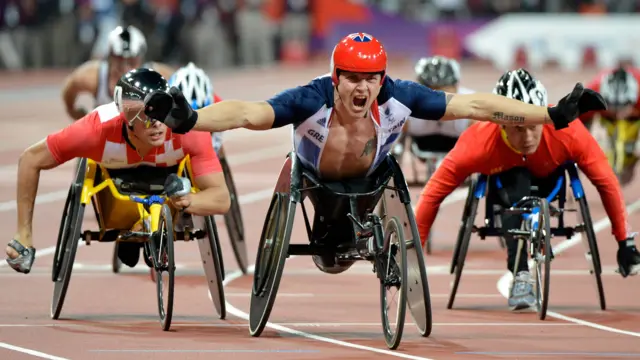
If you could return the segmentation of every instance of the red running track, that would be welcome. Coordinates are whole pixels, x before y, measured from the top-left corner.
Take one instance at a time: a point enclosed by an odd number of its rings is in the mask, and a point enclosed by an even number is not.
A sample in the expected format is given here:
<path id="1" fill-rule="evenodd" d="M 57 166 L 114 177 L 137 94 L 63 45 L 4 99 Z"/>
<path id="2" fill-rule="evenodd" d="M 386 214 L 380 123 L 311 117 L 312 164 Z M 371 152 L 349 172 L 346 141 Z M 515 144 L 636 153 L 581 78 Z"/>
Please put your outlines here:
<path id="1" fill-rule="evenodd" d="M 178 270 L 172 331 L 163 333 L 158 322 L 155 287 L 144 264 L 113 275 L 109 266 L 113 245 L 96 243 L 80 247 L 61 321 L 50 320 L 49 310 L 53 287 L 49 274 L 61 210 L 71 176 L 71 164 L 42 173 L 34 224 L 34 237 L 39 255 L 31 275 L 17 274 L 0 262 L 0 277 L 3 291 L 0 300 L 0 359 L 30 359 L 36 357 L 51 359 L 196 359 L 259 358 L 266 359 L 371 359 L 376 358 L 445 359 L 522 358 L 550 359 L 567 358 L 615 358 L 640 356 L 640 292 L 637 278 L 623 279 L 614 272 L 616 247 L 596 190 L 585 180 L 592 216 L 598 232 L 608 309 L 600 312 L 593 279 L 588 273 L 581 243 L 554 239 L 553 243 L 565 248 L 552 264 L 551 293 L 549 315 L 546 321 L 539 321 L 534 312 L 512 313 L 507 309 L 502 278 L 506 272 L 506 256 L 495 239 L 473 239 L 453 311 L 445 309 L 451 278 L 447 271 L 460 219 L 464 189 L 450 196 L 438 215 L 434 229 L 434 252 L 427 259 L 435 326 L 430 338 L 420 338 L 408 315 L 403 340 L 398 351 L 386 351 L 381 330 L 377 281 L 369 266 L 357 264 L 341 275 L 327 275 L 316 269 L 309 257 L 295 257 L 288 260 L 271 319 L 272 323 L 259 338 L 250 338 L 247 323 L 252 276 L 239 277 L 223 223 L 218 221 L 227 271 L 226 292 L 228 319 L 218 320 L 208 296 L 195 243 L 176 243 Z M 0 101 L 3 107 L 0 149 L 2 153 L 0 206 L 1 222 L 7 242 L 15 231 L 15 181 L 17 157 L 24 148 L 67 123 L 57 90 L 61 74 L 51 73 L 26 78 L 30 88 L 16 88 L 16 84 L 1 84 Z M 254 256 L 273 186 L 291 142 L 289 128 L 260 133 L 240 130 L 227 133 L 225 145 L 242 203 L 251 260 Z M 282 89 L 309 81 L 312 72 L 322 74 L 326 67 L 322 64 L 311 68 L 267 71 L 278 83 L 266 79 L 255 85 L 253 72 L 216 76 L 215 83 L 222 96 L 255 100 L 265 98 Z M 570 89 L 575 81 L 585 81 L 591 74 L 560 74 L 550 70 L 541 76 L 554 100 Z M 474 64 L 464 67 L 465 86 L 488 92 L 500 73 Z M 634 229 L 640 228 L 640 184 L 636 182 L 624 189 L 625 200 L 633 211 L 629 220 Z M 292 242 L 306 241 L 302 221 L 297 221 Z M 394 74 L 410 76 L 410 64 L 399 64 Z M 96 226 L 88 211 L 85 226 Z M 420 189 L 413 189 L 415 199 Z"/>

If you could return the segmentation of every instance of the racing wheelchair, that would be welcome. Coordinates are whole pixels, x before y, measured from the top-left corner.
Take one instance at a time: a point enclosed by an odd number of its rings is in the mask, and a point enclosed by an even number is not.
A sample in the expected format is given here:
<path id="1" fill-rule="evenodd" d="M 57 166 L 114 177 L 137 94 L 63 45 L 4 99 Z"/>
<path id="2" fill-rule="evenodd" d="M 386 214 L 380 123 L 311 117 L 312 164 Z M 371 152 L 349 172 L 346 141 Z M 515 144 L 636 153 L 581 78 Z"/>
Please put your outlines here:
<path id="1" fill-rule="evenodd" d="M 155 273 L 159 317 L 163 330 L 168 331 L 172 322 L 175 274 L 174 240 L 197 241 L 209 291 L 216 311 L 222 320 L 226 317 L 223 283 L 224 274 L 216 226 L 212 216 L 194 216 L 172 209 L 168 202 L 164 188 L 164 180 L 171 173 L 189 177 L 194 185 L 190 163 L 188 155 L 178 165 L 167 168 L 148 168 L 134 173 L 133 169 L 108 169 L 89 159 L 81 159 L 74 180 L 69 189 L 61 220 L 52 268 L 52 279 L 54 286 L 51 313 L 53 319 L 59 318 L 70 281 L 78 244 L 82 240 L 89 246 L 92 240 L 100 242 L 135 242 L 142 243 L 144 261 Z M 84 211 L 90 200 L 99 226 L 99 231 L 83 230 Z M 167 275 L 166 285 L 162 275 L 165 271 Z M 191 192 L 198 192 L 197 188 L 192 185 Z M 152 178 L 147 181 L 140 181 L 146 177 Z"/>
<path id="2" fill-rule="evenodd" d="M 606 152 L 609 162 L 613 169 L 621 185 L 627 184 L 631 181 L 638 158 L 635 153 L 638 136 L 640 129 L 640 118 L 620 119 L 610 119 L 600 116 L 599 121 L 605 129 L 609 139 L 610 147 Z"/>
<path id="3" fill-rule="evenodd" d="M 430 336 L 432 325 L 431 305 L 425 263 L 407 186 L 399 166 L 390 153 L 370 178 L 335 182 L 324 182 L 319 179 L 301 163 L 294 151 L 287 156 L 278 178 L 263 227 L 256 259 L 250 306 L 250 335 L 259 337 L 267 322 L 274 304 L 286 260 L 291 255 L 312 255 L 317 267 L 323 272 L 337 274 L 347 270 L 355 261 L 370 261 L 380 283 L 381 318 L 386 345 L 393 350 L 399 346 L 403 330 L 407 303 L 421 336 Z M 309 244 L 290 244 L 297 204 L 302 208 Z M 387 291 L 396 287 L 399 291 L 396 321 L 389 320 Z M 314 222 L 310 223 L 304 202 L 308 197 L 314 209 Z M 317 259 L 324 259 L 325 265 L 320 266 Z"/>
<path id="4" fill-rule="evenodd" d="M 507 234 L 519 237 L 518 256 L 524 243 L 528 243 L 528 253 L 534 265 L 536 306 L 539 319 L 544 321 L 548 305 L 550 274 L 550 264 L 554 257 L 550 237 L 561 236 L 569 239 L 578 233 L 585 247 L 590 273 L 594 276 L 601 309 L 606 309 L 605 298 L 601 276 L 602 270 L 598 248 L 585 192 L 579 177 L 577 165 L 572 162 L 563 165 L 553 188 L 546 197 L 527 196 L 518 201 L 510 207 L 501 206 L 488 195 L 485 201 L 484 227 L 474 226 L 479 200 L 485 196 L 489 183 L 498 192 L 503 188 L 499 176 L 487 176 L 481 174 L 473 180 L 466 199 L 462 217 L 462 223 L 454 250 L 450 270 L 454 277 L 448 301 L 447 308 L 452 309 L 462 273 L 472 233 L 476 233 L 483 240 L 488 236 L 496 236 L 503 237 Z M 520 214 L 524 220 L 520 229 L 503 229 L 500 224 L 500 217 L 502 213 Z M 565 225 L 564 213 L 577 212 L 577 224 L 573 227 Z M 567 195 L 567 175 L 572 191 Z M 551 218 L 556 220 L 557 226 L 551 227 Z M 516 258 L 516 267 L 520 259 Z"/>
<path id="5" fill-rule="evenodd" d="M 231 204 L 228 212 L 223 217 L 225 226 L 227 229 L 234 255 L 242 273 L 247 275 L 248 261 L 248 257 L 244 233 L 244 226 L 239 201 L 238 195 L 230 168 L 226 157 L 222 155 L 219 159 L 222 169 L 227 187 L 229 191 Z M 112 272 L 119 273 L 122 263 L 118 257 L 118 242 L 116 242 L 112 259 Z M 224 264 L 222 256 L 221 259 L 221 268 L 224 269 Z M 155 280 L 152 272 L 152 279 Z"/>

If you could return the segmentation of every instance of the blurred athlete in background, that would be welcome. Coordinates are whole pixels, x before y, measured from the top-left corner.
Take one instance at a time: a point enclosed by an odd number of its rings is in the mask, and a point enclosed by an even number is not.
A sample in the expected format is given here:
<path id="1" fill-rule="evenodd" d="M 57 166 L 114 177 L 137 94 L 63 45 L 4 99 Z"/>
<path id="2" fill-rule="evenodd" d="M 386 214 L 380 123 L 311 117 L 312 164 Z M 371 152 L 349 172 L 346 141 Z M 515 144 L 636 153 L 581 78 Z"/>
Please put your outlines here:
<path id="1" fill-rule="evenodd" d="M 113 90 L 120 77 L 132 69 L 143 67 L 152 68 L 167 79 L 172 75 L 173 71 L 169 66 L 163 64 L 150 62 L 143 64 L 145 54 L 147 50 L 147 44 L 144 34 L 134 26 L 123 27 L 119 26 L 109 34 L 108 43 L 109 52 L 106 59 L 89 60 L 74 70 L 65 80 L 62 91 L 62 96 L 66 111 L 72 119 L 76 120 L 81 118 L 88 113 L 87 109 L 76 107 L 76 100 L 80 94 L 86 92 L 91 94 L 94 99 L 94 108 L 98 106 L 113 102 Z"/>

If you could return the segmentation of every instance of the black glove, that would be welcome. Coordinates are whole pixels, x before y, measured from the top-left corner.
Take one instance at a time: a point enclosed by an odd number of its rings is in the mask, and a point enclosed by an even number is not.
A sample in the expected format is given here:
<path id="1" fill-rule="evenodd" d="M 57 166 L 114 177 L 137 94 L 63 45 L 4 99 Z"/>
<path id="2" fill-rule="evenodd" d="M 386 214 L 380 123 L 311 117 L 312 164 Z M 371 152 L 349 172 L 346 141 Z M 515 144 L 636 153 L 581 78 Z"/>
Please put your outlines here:
<path id="1" fill-rule="evenodd" d="M 163 91 L 154 91 L 147 95 L 144 100 L 145 110 L 145 114 L 151 118 L 159 121 L 171 128 L 174 133 L 185 134 L 194 127 L 198 117 L 197 113 L 191 107 L 180 90 L 175 87 L 171 87 L 168 93 Z"/>
<path id="2" fill-rule="evenodd" d="M 599 110 L 606 110 L 607 108 L 606 103 L 602 96 L 596 91 L 589 89 L 585 89 L 581 83 L 577 83 L 572 92 L 561 99 L 556 106 L 548 108 L 548 112 L 556 130 L 562 129 L 568 127 L 568 124 L 582 114 L 592 111 Z"/>
<path id="3" fill-rule="evenodd" d="M 179 196 L 184 196 L 190 193 L 192 187 L 189 179 L 187 178 L 180 177 L 175 174 L 170 174 L 165 181 L 164 186 L 165 193 L 170 197 Z"/>

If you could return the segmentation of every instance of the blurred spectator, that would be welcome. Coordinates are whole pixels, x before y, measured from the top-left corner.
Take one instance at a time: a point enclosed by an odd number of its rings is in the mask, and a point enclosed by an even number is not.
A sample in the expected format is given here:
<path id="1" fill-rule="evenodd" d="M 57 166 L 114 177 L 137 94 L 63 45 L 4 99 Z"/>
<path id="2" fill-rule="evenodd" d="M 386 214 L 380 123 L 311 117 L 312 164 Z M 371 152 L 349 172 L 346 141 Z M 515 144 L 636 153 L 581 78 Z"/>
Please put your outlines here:
<path id="1" fill-rule="evenodd" d="M 240 60 L 242 65 L 255 66 L 268 65 L 273 63 L 275 59 L 275 27 L 263 11 L 265 4 L 264 0 L 239 0 L 236 21 L 236 29 L 238 36 L 238 44 L 240 55 Z"/>

